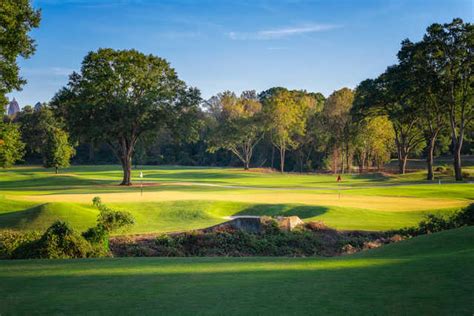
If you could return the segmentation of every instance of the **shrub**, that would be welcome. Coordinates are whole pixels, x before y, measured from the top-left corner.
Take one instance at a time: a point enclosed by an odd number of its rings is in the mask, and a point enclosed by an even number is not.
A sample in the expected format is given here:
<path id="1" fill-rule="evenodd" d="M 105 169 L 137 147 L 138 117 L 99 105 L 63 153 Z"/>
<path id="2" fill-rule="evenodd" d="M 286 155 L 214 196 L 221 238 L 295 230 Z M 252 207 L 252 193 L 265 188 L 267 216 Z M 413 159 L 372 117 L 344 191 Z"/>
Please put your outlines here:
<path id="1" fill-rule="evenodd" d="M 398 231 L 396 231 L 402 235 L 409 236 L 415 236 L 423 234 L 433 233 L 445 230 L 450 229 L 456 228 L 464 226 L 470 226 L 474 225 L 474 202 L 468 206 L 449 216 L 436 215 L 432 214 L 427 215 L 416 227 L 412 227 L 404 228 Z"/>
<path id="2" fill-rule="evenodd" d="M 12 255 L 15 258 L 45 258 L 50 259 L 63 258 L 82 258 L 90 256 L 93 252 L 91 245 L 80 235 L 74 231 L 64 222 L 58 221 L 52 224 L 41 237 L 41 238 L 22 245 L 15 249 Z"/>
<path id="3" fill-rule="evenodd" d="M 12 258 L 13 251 L 19 247 L 25 244 L 30 243 L 39 239 L 41 235 L 36 232 L 21 232 L 9 230 L 5 230 L 0 232 L 0 259 L 8 259 Z"/>
<path id="4" fill-rule="evenodd" d="M 471 204 L 460 211 L 456 213 L 452 216 L 452 220 L 455 224 L 456 227 L 466 226 L 470 226 L 474 225 L 474 203 L 471 203 Z"/>
<path id="5" fill-rule="evenodd" d="M 117 231 L 122 229 L 126 229 L 134 224 L 134 219 L 132 215 L 128 212 L 120 211 L 115 211 L 108 209 L 101 211 L 98 218 L 98 226 L 101 226 L 104 231 L 108 232 Z"/>
<path id="6" fill-rule="evenodd" d="M 93 249 L 93 257 L 101 257 L 110 255 L 109 240 L 107 232 L 103 228 L 99 226 L 95 226 L 82 233 L 82 235 L 91 245 Z"/>
<path id="7" fill-rule="evenodd" d="M 92 199 L 93 205 L 99 209 L 100 213 L 98 217 L 98 230 L 102 229 L 103 230 L 108 233 L 121 229 L 128 228 L 134 224 L 134 219 L 131 213 L 123 211 L 115 211 L 109 208 L 101 202 L 101 198 L 97 196 Z"/>

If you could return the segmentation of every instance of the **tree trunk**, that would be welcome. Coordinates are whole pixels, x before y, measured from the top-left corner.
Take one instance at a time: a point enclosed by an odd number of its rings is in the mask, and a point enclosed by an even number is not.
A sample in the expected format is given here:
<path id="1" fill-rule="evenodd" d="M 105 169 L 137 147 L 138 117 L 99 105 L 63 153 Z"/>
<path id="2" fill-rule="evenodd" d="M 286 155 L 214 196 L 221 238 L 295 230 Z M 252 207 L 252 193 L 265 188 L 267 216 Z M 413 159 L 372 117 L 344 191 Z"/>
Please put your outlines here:
<path id="1" fill-rule="evenodd" d="M 247 159 L 244 163 L 244 170 L 249 170 L 249 162 Z"/>
<path id="2" fill-rule="evenodd" d="M 407 161 L 408 157 L 408 153 L 402 145 L 398 142 L 397 143 L 397 154 L 399 169 L 399 173 L 401 174 L 405 174 Z"/>
<path id="3" fill-rule="evenodd" d="M 453 165 L 454 163 L 455 180 L 458 181 L 462 181 L 463 179 L 462 173 L 461 158 L 461 153 L 462 143 L 458 142 L 457 142 L 454 149 L 454 158 Z"/>
<path id="4" fill-rule="evenodd" d="M 399 173 L 401 174 L 405 174 L 406 172 L 406 167 L 408 156 L 406 153 L 403 153 L 401 159 L 399 159 Z"/>
<path id="5" fill-rule="evenodd" d="M 55 167 L 55 174 L 56 174 L 60 173 L 58 171 L 58 167 Z"/>
<path id="6" fill-rule="evenodd" d="M 359 172 L 362 173 L 364 172 L 365 161 L 366 157 L 365 153 L 361 153 L 360 155 L 359 168 Z"/>
<path id="7" fill-rule="evenodd" d="M 434 137 L 432 137 L 429 141 L 427 157 L 427 180 L 431 181 L 434 179 L 433 166 L 433 161 L 435 142 L 436 138 Z"/>
<path id="8" fill-rule="evenodd" d="M 285 149 L 282 145 L 282 147 L 280 147 L 280 165 L 281 173 L 285 172 L 284 171 L 285 159 Z"/>
<path id="9" fill-rule="evenodd" d="M 274 158 L 275 146 L 272 145 L 272 149 L 271 160 L 271 169 L 275 168 L 274 167 Z"/>
<path id="10" fill-rule="evenodd" d="M 89 144 L 89 154 L 88 152 L 89 157 L 87 158 L 89 158 L 89 162 L 94 162 L 95 158 L 95 150 L 94 141 L 91 141 Z"/>
<path id="11" fill-rule="evenodd" d="M 129 186 L 132 184 L 131 181 L 131 168 L 132 162 L 131 155 L 128 154 L 122 157 L 121 156 L 121 160 L 123 171 L 123 179 L 121 185 L 124 185 Z"/>
<path id="12" fill-rule="evenodd" d="M 406 170 L 406 166 L 408 157 L 408 153 L 406 149 L 401 146 L 400 145 L 397 149 L 397 153 L 399 169 L 399 173 L 401 174 L 405 174 Z"/>
<path id="13" fill-rule="evenodd" d="M 341 150 L 341 158 L 340 156 L 341 162 L 340 160 L 341 164 L 341 173 L 344 174 L 345 172 L 345 165 L 344 160 L 345 162 L 344 152 L 345 151 Z"/>

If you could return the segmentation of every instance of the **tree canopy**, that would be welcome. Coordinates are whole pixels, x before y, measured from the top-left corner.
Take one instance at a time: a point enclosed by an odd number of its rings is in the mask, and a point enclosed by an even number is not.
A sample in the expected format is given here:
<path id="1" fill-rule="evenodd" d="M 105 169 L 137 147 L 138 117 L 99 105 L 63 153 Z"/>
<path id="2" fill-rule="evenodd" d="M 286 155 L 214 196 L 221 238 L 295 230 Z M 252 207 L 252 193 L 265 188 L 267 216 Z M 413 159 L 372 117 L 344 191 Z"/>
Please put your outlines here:
<path id="1" fill-rule="evenodd" d="M 24 154 L 24 150 L 25 144 L 21 140 L 21 135 L 18 126 L 14 124 L 10 123 L 4 123 L 0 121 L 0 167 L 5 168 L 11 167 L 16 162 L 22 159 Z"/>
<path id="2" fill-rule="evenodd" d="M 0 107 L 3 108 L 7 103 L 6 94 L 14 90 L 19 90 L 27 82 L 20 75 L 20 69 L 17 62 L 17 57 L 29 58 L 35 51 L 35 44 L 33 39 L 29 36 L 29 32 L 34 28 L 38 28 L 40 21 L 40 11 L 31 7 L 30 0 L 2 0 L 0 3 Z"/>
<path id="3" fill-rule="evenodd" d="M 200 100 L 199 90 L 191 88 L 187 88 L 184 82 L 179 79 L 175 71 L 165 59 L 151 55 L 146 55 L 134 50 L 99 49 L 95 52 L 90 52 L 84 59 L 81 69 L 81 74 L 73 73 L 70 77 L 68 86 L 59 91 L 52 103 L 57 112 L 68 122 L 68 127 L 73 134 L 91 139 L 97 139 L 107 143 L 120 161 L 124 172 L 122 185 L 130 185 L 132 158 L 135 146 L 140 136 L 152 130 L 158 130 L 162 127 L 173 126 L 175 130 L 185 123 L 188 131 L 196 128 L 192 118 Z M 183 134 L 192 137 L 197 133 L 188 133 Z"/>

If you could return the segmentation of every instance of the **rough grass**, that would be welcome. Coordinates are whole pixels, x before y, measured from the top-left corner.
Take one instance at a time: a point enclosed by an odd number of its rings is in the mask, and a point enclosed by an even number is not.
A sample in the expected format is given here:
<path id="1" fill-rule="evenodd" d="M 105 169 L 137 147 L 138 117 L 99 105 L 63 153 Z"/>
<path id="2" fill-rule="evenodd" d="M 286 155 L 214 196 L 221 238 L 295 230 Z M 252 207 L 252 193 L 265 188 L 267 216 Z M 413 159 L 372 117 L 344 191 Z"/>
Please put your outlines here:
<path id="1" fill-rule="evenodd" d="M 132 314 L 151 315 L 156 313 L 189 315 L 206 314 L 286 315 L 290 314 L 413 315 L 470 315 L 474 309 L 472 289 L 474 285 L 474 226 L 458 229 L 420 237 L 350 256 L 336 258 L 136 258 L 80 260 L 50 260 L 0 261 L 0 314 Z"/>

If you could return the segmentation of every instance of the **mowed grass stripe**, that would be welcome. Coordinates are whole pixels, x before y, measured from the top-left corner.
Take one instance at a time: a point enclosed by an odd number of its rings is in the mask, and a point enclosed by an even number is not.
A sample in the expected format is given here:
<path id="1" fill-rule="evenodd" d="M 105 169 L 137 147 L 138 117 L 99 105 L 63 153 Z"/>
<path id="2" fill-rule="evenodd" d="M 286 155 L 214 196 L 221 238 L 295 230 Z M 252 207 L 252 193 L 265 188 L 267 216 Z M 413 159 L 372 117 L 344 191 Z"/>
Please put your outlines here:
<path id="1" fill-rule="evenodd" d="M 437 209 L 457 207 L 461 207 L 467 204 L 469 201 L 431 198 L 376 196 L 352 195 L 345 192 L 330 194 L 317 194 L 288 191 L 237 190 L 229 190 L 216 192 L 208 191 L 201 192 L 177 191 L 173 190 L 156 192 L 146 192 L 143 195 L 136 189 L 131 192 L 109 193 L 101 193 L 100 196 L 105 203 L 124 203 L 132 201 L 155 202 L 193 200 L 230 201 L 248 203 L 278 203 L 282 204 L 293 203 L 297 203 L 309 205 L 326 206 L 349 207 L 372 210 L 396 212 L 397 211 L 413 211 L 431 209 Z M 8 199 L 40 202 L 59 202 L 82 203 L 92 200 L 96 193 L 91 193 L 87 194 L 62 194 L 40 195 L 5 195 Z"/>

